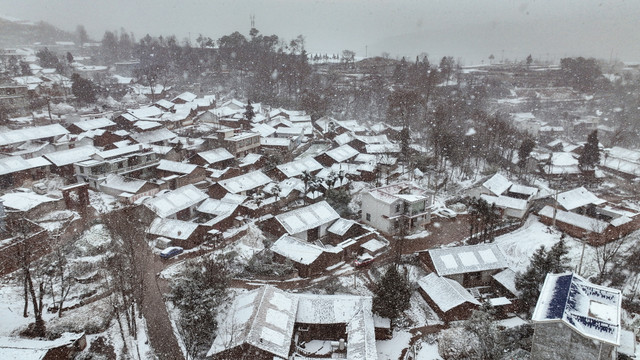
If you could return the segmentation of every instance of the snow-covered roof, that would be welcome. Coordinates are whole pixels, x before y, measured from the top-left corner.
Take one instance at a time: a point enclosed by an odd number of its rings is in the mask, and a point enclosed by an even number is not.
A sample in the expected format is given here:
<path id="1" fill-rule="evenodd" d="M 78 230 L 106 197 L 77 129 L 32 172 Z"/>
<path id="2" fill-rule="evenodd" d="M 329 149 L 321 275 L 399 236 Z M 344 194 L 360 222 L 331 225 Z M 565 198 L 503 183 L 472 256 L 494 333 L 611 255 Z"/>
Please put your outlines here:
<path id="1" fill-rule="evenodd" d="M 355 157 L 360 153 L 350 146 L 346 144 L 330 150 L 326 152 L 326 156 L 327 155 L 337 162 L 343 162 Z"/>
<path id="2" fill-rule="evenodd" d="M 81 121 L 76 122 L 72 124 L 79 128 L 83 131 L 87 131 L 116 125 L 115 123 L 107 118 L 95 118 L 97 119 L 92 119 Z"/>
<path id="3" fill-rule="evenodd" d="M 197 95 L 190 92 L 185 92 L 181 94 L 172 99 L 171 101 L 174 102 L 177 100 L 181 100 L 185 102 L 191 102 L 197 98 Z"/>
<path id="4" fill-rule="evenodd" d="M 271 246 L 270 250 L 275 253 L 280 255 L 294 262 L 306 265 L 311 264 L 317 260 L 320 255 L 324 252 L 322 248 L 314 244 L 302 241 L 289 235 L 283 235 Z"/>
<path id="5" fill-rule="evenodd" d="M 291 177 L 300 176 L 306 171 L 310 173 L 321 169 L 324 167 L 317 161 L 311 157 L 307 157 L 295 161 L 275 166 L 287 177 Z"/>
<path id="6" fill-rule="evenodd" d="M 70 132 L 59 124 L 51 124 L 53 125 L 48 125 L 36 127 L 28 127 L 16 130 L 0 132 L 0 146 L 10 145 L 27 141 L 32 140 L 42 139 L 65 135 Z"/>
<path id="7" fill-rule="evenodd" d="M 144 132 L 138 133 L 134 133 L 129 136 L 139 143 L 153 143 L 171 140 L 177 137 L 177 135 L 169 130 L 165 128 L 160 128 L 160 129 Z"/>
<path id="8" fill-rule="evenodd" d="M 410 195 L 417 196 L 413 201 L 428 199 L 426 195 L 428 191 L 411 182 L 401 182 L 376 188 L 369 191 L 368 193 L 376 199 L 384 202 L 388 204 L 391 204 L 402 198 L 398 195 Z"/>
<path id="9" fill-rule="evenodd" d="M 620 345 L 620 336 L 621 326 L 620 319 L 622 295 L 619 290 L 593 284 L 576 274 L 570 273 L 563 274 L 548 274 L 543 285 L 532 319 L 535 322 L 548 322 L 561 321 L 585 337 L 615 345 Z"/>
<path id="10" fill-rule="evenodd" d="M 243 167 L 252 165 L 259 161 L 259 160 L 264 156 L 260 154 L 250 153 L 240 160 L 239 167 L 241 168 Z"/>
<path id="11" fill-rule="evenodd" d="M 148 231 L 149 234 L 173 239 L 184 240 L 188 239 L 198 227 L 198 224 L 190 222 L 172 219 L 160 218 L 156 218 L 151 224 Z"/>
<path id="12" fill-rule="evenodd" d="M 157 118 L 163 115 L 163 111 L 157 107 L 153 106 L 148 106 L 148 107 L 137 109 L 130 109 L 129 108 L 128 113 L 132 115 L 136 118 L 138 119 L 149 118 Z"/>
<path id="13" fill-rule="evenodd" d="M 370 154 L 393 153 L 399 153 L 401 152 L 401 148 L 400 144 L 397 144 L 389 143 L 387 144 L 369 144 L 365 145 L 365 151 Z"/>
<path id="14" fill-rule="evenodd" d="M 519 194 L 531 196 L 535 196 L 538 193 L 539 189 L 537 188 L 518 184 L 514 184 L 509 188 L 509 192 Z"/>
<path id="15" fill-rule="evenodd" d="M 298 296 L 288 293 L 271 286 L 264 286 L 240 295 L 235 299 L 224 319 L 220 321 L 215 339 L 206 357 L 209 357 L 228 349 L 247 344 L 255 347 L 284 359 L 289 357 L 293 331 L 298 303 Z"/>
<path id="16" fill-rule="evenodd" d="M 161 159 L 157 168 L 159 170 L 165 171 L 182 174 L 189 174 L 193 172 L 197 167 L 197 165 L 167 160 Z"/>
<path id="17" fill-rule="evenodd" d="M 145 205 L 159 216 L 164 218 L 204 201 L 208 196 L 193 185 L 190 184 L 159 195 L 144 202 Z"/>
<path id="18" fill-rule="evenodd" d="M 33 193 L 21 192 L 16 192 L 14 193 L 8 193 L 0 197 L 2 200 L 6 208 L 13 209 L 21 211 L 28 211 L 42 204 L 49 202 L 53 202 L 59 200 L 54 198 Z"/>
<path id="19" fill-rule="evenodd" d="M 506 259 L 499 247 L 495 244 L 479 244 L 477 245 L 453 247 L 427 250 L 434 266 L 436 273 L 441 276 L 491 270 L 500 270 L 508 267 Z"/>
<path id="20" fill-rule="evenodd" d="M 204 213 L 218 216 L 233 213 L 238 206 L 238 203 L 229 201 L 207 198 L 197 209 L 197 211 Z"/>
<path id="21" fill-rule="evenodd" d="M 261 146 L 271 146 L 290 147 L 291 145 L 291 140 L 287 138 L 274 138 L 270 137 L 268 138 L 262 137 L 261 136 L 260 141 Z"/>
<path id="22" fill-rule="evenodd" d="M 204 159 L 207 163 L 211 164 L 235 158 L 227 149 L 223 148 L 217 148 L 203 152 L 199 152 L 198 155 Z"/>
<path id="23" fill-rule="evenodd" d="M 134 145 L 129 145 L 108 150 L 102 151 L 96 153 L 94 158 L 96 157 L 100 159 L 110 159 L 119 157 L 148 150 L 150 148 L 142 144 L 132 144 Z"/>
<path id="24" fill-rule="evenodd" d="M 52 340 L 31 339 L 15 337 L 10 337 L 4 336 L 0 337 L 0 357 L 4 360 L 24 360 L 22 359 L 37 360 L 44 359 L 50 349 L 69 346 L 82 337 L 85 333 L 74 333 L 64 332 L 59 338 Z"/>
<path id="25" fill-rule="evenodd" d="M 388 245 L 388 243 L 386 243 L 380 240 L 373 238 L 366 242 L 361 245 L 361 247 L 368 251 L 372 253 L 374 253 Z"/>
<path id="26" fill-rule="evenodd" d="M 141 130 L 148 130 L 156 128 L 162 126 L 159 122 L 154 121 L 138 120 L 140 121 L 136 121 L 133 125 L 137 128 Z"/>
<path id="27" fill-rule="evenodd" d="M 254 124 L 252 125 L 252 129 L 253 131 L 258 133 L 263 137 L 268 137 L 272 135 L 276 132 L 276 129 L 269 125 L 262 123 L 258 124 Z"/>
<path id="28" fill-rule="evenodd" d="M 86 160 L 90 159 L 92 155 L 99 151 L 93 146 L 89 145 L 66 150 L 59 151 L 51 153 L 45 154 L 43 156 L 52 163 L 57 166 L 63 166 Z"/>
<path id="29" fill-rule="evenodd" d="M 157 101 L 154 104 L 166 109 L 172 109 L 175 105 L 174 103 L 165 99 L 161 99 Z"/>
<path id="30" fill-rule="evenodd" d="M 442 312 L 446 312 L 454 308 L 467 302 L 476 305 L 481 305 L 464 287 L 454 280 L 439 276 L 435 273 L 431 273 L 418 280 L 418 284 L 423 291 L 429 296 Z"/>
<path id="31" fill-rule="evenodd" d="M 217 183 L 220 185 L 230 193 L 240 193 L 245 191 L 252 190 L 265 185 L 272 181 L 271 179 L 260 170 L 257 170 L 252 172 L 235 177 L 220 181 Z"/>
<path id="32" fill-rule="evenodd" d="M 141 180 L 132 178 L 128 178 L 117 174 L 109 174 L 103 182 L 99 186 L 100 188 L 104 187 L 117 190 L 123 192 L 135 194 L 147 183 L 145 180 Z"/>
<path id="33" fill-rule="evenodd" d="M 565 209 L 570 211 L 577 208 L 591 204 L 597 205 L 605 203 L 606 201 L 599 198 L 594 194 L 583 187 L 579 187 L 559 194 L 557 196 L 557 202 Z"/>
<path id="34" fill-rule="evenodd" d="M 347 144 L 355 139 L 354 135 L 348 132 L 341 134 L 336 136 L 334 139 L 335 142 L 339 145 L 343 145 Z"/>
<path id="35" fill-rule="evenodd" d="M 601 220 L 571 212 L 561 210 L 557 209 L 555 214 L 556 220 L 567 224 L 575 226 L 587 231 L 601 233 L 607 228 L 609 224 Z M 546 206 L 537 213 L 540 215 L 550 218 L 554 218 L 554 208 L 550 206 Z"/>
<path id="36" fill-rule="evenodd" d="M 490 204 L 495 204 L 497 208 L 508 209 L 524 210 L 527 208 L 528 202 L 525 200 L 502 195 L 497 197 L 483 194 L 482 193 L 481 198 Z"/>
<path id="37" fill-rule="evenodd" d="M 3 175 L 20 171 L 33 168 L 32 164 L 31 164 L 20 156 L 11 156 L 4 158 L 0 158 L 0 175 Z"/>
<path id="38" fill-rule="evenodd" d="M 355 221 L 348 219 L 340 218 L 334 222 L 327 230 L 327 231 L 337 235 L 342 236 L 356 223 Z"/>
<path id="39" fill-rule="evenodd" d="M 317 203 L 313 204 L 281 214 L 275 216 L 276 220 L 284 227 L 288 234 L 293 235 L 331 222 L 340 218 L 340 216 L 325 200 Z"/>
<path id="40" fill-rule="evenodd" d="M 508 290 L 515 295 L 520 296 L 520 291 L 516 290 L 515 282 L 516 272 L 510 268 L 508 268 L 493 275 L 492 276 L 496 281 L 502 285 Z"/>
<path id="41" fill-rule="evenodd" d="M 482 184 L 483 186 L 496 195 L 500 195 L 503 193 L 513 185 L 513 183 L 507 179 L 502 175 L 497 173 Z"/>
<path id="42" fill-rule="evenodd" d="M 298 294 L 298 307 L 296 317 L 296 322 L 306 324 L 347 324 L 347 351 L 346 358 L 352 360 L 362 360 L 377 359 L 377 354 L 375 342 L 375 327 L 371 310 L 372 306 L 372 301 L 370 297 L 347 295 L 332 295 Z"/>

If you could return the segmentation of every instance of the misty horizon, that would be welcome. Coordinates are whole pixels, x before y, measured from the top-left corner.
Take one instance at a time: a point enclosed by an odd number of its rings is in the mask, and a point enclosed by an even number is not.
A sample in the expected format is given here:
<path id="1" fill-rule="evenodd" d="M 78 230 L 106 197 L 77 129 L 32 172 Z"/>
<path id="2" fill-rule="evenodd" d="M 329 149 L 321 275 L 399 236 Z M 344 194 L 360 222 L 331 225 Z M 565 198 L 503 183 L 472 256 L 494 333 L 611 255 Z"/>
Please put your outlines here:
<path id="1" fill-rule="evenodd" d="M 251 26 L 250 17 L 255 16 L 255 27 L 264 35 L 274 34 L 286 42 L 301 34 L 305 37 L 307 52 L 337 54 L 346 49 L 354 51 L 358 57 L 379 56 L 385 51 L 395 58 L 411 58 L 426 52 L 433 63 L 443 56 L 452 56 L 467 65 L 485 62 L 492 53 L 496 59 L 523 60 L 529 53 L 537 60 L 558 62 L 561 57 L 580 56 L 629 61 L 640 60 L 640 50 L 635 46 L 640 40 L 640 27 L 635 20 L 640 14 L 640 4 L 622 1 L 565 1 L 560 3 L 491 1 L 462 1 L 455 4 L 443 1 L 401 1 L 397 2 L 356 0 L 340 1 L 302 1 L 280 0 L 266 4 L 257 1 L 217 2 L 196 1 L 183 4 L 172 1 L 155 2 L 146 0 L 133 2 L 119 0 L 87 5 L 85 1 L 63 0 L 53 3 L 34 0 L 20 1 L 0 0 L 2 15 L 30 21 L 45 21 L 72 33 L 78 25 L 83 24 L 93 40 L 100 41 L 105 31 L 125 29 L 139 39 L 147 34 L 154 36 L 174 35 L 181 41 L 189 38 L 193 45 L 199 34 L 216 39 L 236 31 L 248 36 Z"/>

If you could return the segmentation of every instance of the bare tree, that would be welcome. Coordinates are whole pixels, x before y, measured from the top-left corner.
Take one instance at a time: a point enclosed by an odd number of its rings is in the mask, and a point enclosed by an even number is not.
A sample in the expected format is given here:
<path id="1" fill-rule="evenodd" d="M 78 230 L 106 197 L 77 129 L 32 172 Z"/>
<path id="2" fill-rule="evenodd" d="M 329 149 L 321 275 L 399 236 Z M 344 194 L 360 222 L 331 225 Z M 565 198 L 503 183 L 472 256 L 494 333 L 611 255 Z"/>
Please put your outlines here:
<path id="1" fill-rule="evenodd" d="M 35 320 L 33 326 L 28 330 L 29 334 L 38 337 L 45 337 L 46 327 L 42 316 L 43 308 L 43 300 L 45 293 L 45 288 L 44 283 L 41 278 L 34 281 L 36 272 L 34 268 L 34 262 L 36 258 L 38 250 L 36 246 L 37 241 L 34 241 L 42 229 L 36 230 L 37 226 L 26 218 L 21 218 L 8 222 L 7 229 L 16 240 L 14 244 L 16 251 L 16 257 L 23 276 L 24 294 L 24 307 L 23 316 L 28 317 L 28 305 L 30 297 Z M 35 281 L 38 285 L 33 285 Z"/>
<path id="2" fill-rule="evenodd" d="M 146 268 L 144 258 L 138 243 L 144 239 L 144 227 L 139 221 L 133 220 L 137 218 L 130 207 L 125 209 L 113 212 L 103 216 L 103 220 L 106 228 L 110 232 L 112 240 L 111 245 L 112 256 L 107 261 L 107 268 L 112 279 L 110 283 L 111 289 L 119 300 L 119 304 L 113 310 L 122 310 L 125 316 L 127 328 L 130 335 L 137 339 L 137 324 L 136 317 L 142 318 L 141 308 L 144 297 L 144 275 Z"/>
<path id="3" fill-rule="evenodd" d="M 607 241 L 605 233 L 605 230 L 608 225 L 607 223 L 594 221 L 592 225 L 592 229 L 595 241 L 597 246 L 594 247 L 595 251 L 594 255 L 598 270 L 597 282 L 601 284 L 607 274 L 609 265 L 612 263 L 617 256 L 621 247 L 625 243 L 626 237 L 621 237 L 612 241 Z"/>
<path id="4" fill-rule="evenodd" d="M 55 249 L 53 253 L 44 259 L 48 265 L 45 269 L 45 274 L 47 278 L 49 289 L 53 302 L 57 309 L 58 317 L 62 316 L 64 303 L 75 282 L 74 278 L 71 274 L 70 269 L 65 250 L 59 247 Z"/>

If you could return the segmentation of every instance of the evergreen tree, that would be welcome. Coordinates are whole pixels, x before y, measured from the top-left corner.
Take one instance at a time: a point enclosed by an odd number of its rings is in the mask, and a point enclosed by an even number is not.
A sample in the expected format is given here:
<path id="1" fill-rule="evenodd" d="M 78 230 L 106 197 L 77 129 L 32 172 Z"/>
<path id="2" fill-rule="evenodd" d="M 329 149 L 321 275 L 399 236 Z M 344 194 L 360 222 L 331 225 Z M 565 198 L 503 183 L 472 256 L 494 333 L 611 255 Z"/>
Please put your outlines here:
<path id="1" fill-rule="evenodd" d="M 217 326 L 216 317 L 218 308 L 226 299 L 226 291 L 229 281 L 229 276 L 223 264 L 210 258 L 196 262 L 188 262 L 180 277 L 176 279 L 171 288 L 171 299 L 176 308 L 180 310 L 180 318 L 179 323 L 183 339 L 188 340 L 186 346 L 191 356 L 198 359 L 199 350 L 210 345 Z"/>
<path id="2" fill-rule="evenodd" d="M 600 160 L 600 150 L 598 145 L 599 141 L 597 135 L 597 130 L 595 130 L 588 135 L 586 144 L 584 145 L 583 150 L 579 158 L 579 165 L 582 170 L 591 170 L 595 168 L 595 166 L 599 164 Z"/>
<path id="3" fill-rule="evenodd" d="M 397 266 L 392 264 L 388 269 L 377 285 L 374 291 L 373 304 L 373 312 L 383 317 L 394 319 L 398 318 L 403 312 L 409 308 L 412 289 L 406 274 L 401 274 Z"/>
<path id="4" fill-rule="evenodd" d="M 535 141 L 529 138 L 526 138 L 526 139 L 522 141 L 521 145 L 518 151 L 518 165 L 521 169 L 525 168 L 526 164 L 531 152 L 535 146 Z"/>
<path id="5" fill-rule="evenodd" d="M 532 56 L 533 55 L 529 54 L 526 59 L 526 64 L 528 69 L 531 64 L 532 64 L 533 60 Z"/>
<path id="6" fill-rule="evenodd" d="M 569 270 L 567 254 L 569 253 L 565 242 L 562 237 L 559 242 L 554 245 L 548 252 L 543 245 L 536 250 L 532 256 L 531 261 L 525 272 L 516 274 L 515 288 L 521 292 L 520 296 L 524 310 L 531 311 L 537 302 L 544 281 L 548 273 L 562 273 Z"/>
<path id="7" fill-rule="evenodd" d="M 248 102 L 245 108 L 244 116 L 250 123 L 255 116 L 255 114 L 252 104 L 251 106 L 251 101 L 248 101 Z"/>
<path id="8" fill-rule="evenodd" d="M 72 82 L 72 94 L 76 97 L 78 101 L 85 103 L 91 103 L 95 102 L 96 98 L 96 90 L 94 84 L 90 80 L 82 78 L 79 74 L 73 74 L 71 78 Z"/>

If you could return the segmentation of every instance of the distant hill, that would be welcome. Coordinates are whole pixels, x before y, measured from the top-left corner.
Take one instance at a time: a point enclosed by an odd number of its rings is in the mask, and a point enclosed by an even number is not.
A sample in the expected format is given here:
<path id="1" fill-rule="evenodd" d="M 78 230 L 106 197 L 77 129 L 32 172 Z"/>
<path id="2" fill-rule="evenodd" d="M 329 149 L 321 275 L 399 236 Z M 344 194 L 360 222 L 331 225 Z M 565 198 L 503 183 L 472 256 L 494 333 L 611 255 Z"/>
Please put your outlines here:
<path id="1" fill-rule="evenodd" d="M 0 47 L 14 47 L 31 45 L 37 41 L 43 44 L 52 44 L 58 41 L 75 41 L 74 34 L 61 30 L 52 25 L 42 21 L 35 23 L 16 19 L 0 15 Z"/>

